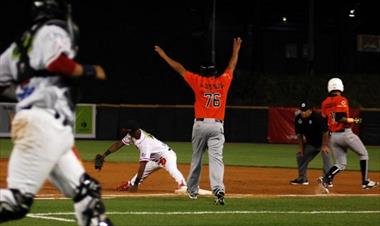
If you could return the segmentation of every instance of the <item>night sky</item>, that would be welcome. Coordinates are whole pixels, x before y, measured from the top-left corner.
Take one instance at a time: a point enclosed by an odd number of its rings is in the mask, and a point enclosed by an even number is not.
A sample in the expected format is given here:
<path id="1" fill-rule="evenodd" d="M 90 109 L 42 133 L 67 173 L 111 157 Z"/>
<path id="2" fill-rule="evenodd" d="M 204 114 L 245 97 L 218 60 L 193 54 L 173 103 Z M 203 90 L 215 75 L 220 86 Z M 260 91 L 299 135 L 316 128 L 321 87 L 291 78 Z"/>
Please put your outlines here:
<path id="1" fill-rule="evenodd" d="M 83 85 L 83 101 L 87 102 L 171 104 L 191 104 L 193 100 L 192 93 L 180 76 L 176 75 L 156 54 L 153 49 L 153 45 L 159 45 L 165 49 L 170 56 L 184 64 L 187 69 L 198 72 L 199 63 L 210 58 L 211 46 L 210 24 L 212 11 L 212 0 L 148 1 L 115 1 L 81 0 L 73 2 L 73 16 L 80 28 L 80 43 L 78 61 L 84 63 L 100 64 L 104 66 L 108 75 L 108 81 L 104 83 L 92 82 Z M 282 0 L 216 0 L 216 62 L 219 71 L 223 71 L 229 60 L 233 37 L 241 36 L 243 42 L 237 70 L 246 73 L 272 73 L 277 74 L 310 73 L 310 64 L 314 73 L 379 73 L 380 53 L 357 53 L 356 48 L 356 39 L 358 34 L 380 35 L 380 14 L 374 5 L 376 1 L 333 0 Z M 2 0 L 0 11 L 0 51 L 2 51 L 30 25 L 26 0 Z M 314 1 L 314 18 L 313 29 L 314 54 L 312 65 L 307 47 L 310 40 L 310 5 Z M 349 11 L 355 9 L 355 17 L 349 17 Z M 293 58 L 286 58 L 288 49 Z"/>

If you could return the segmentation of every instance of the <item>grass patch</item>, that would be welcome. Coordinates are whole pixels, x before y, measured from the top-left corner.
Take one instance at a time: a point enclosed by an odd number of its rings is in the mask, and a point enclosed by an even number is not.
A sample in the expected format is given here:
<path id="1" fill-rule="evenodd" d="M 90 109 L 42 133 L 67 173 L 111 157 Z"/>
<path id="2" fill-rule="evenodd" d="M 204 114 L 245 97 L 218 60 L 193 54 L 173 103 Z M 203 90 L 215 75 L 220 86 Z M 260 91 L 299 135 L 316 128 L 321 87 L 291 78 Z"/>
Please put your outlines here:
<path id="1" fill-rule="evenodd" d="M 161 226 L 173 225 L 180 226 L 213 225 L 217 226 L 232 225 L 236 226 L 261 225 L 280 225 L 284 226 L 305 225 L 328 225 L 332 226 L 345 225 L 357 225 L 376 226 L 380 221 L 380 197 L 316 197 L 268 198 L 226 198 L 226 206 L 214 206 L 212 197 L 201 197 L 197 200 L 190 200 L 186 197 L 141 197 L 119 198 L 105 200 L 106 207 L 110 217 L 115 225 L 140 226 L 146 226 L 150 225 Z M 74 219 L 71 200 L 36 200 L 31 213 L 42 213 L 67 212 L 66 215 L 50 215 L 48 216 L 72 220 Z M 43 219 L 35 219 L 28 217 L 22 220 L 3 224 L 4 226 L 13 225 L 25 226 L 34 225 L 52 225 L 56 226 L 75 225 L 74 223 Z M 374 212 L 361 212 L 363 211 L 376 211 Z"/>
<path id="2" fill-rule="evenodd" d="M 295 154 L 297 150 L 297 146 L 292 144 L 266 144 L 244 143 L 226 143 L 224 150 L 224 160 L 226 165 L 243 166 L 276 167 L 296 168 L 296 161 Z M 76 145 L 78 148 L 82 159 L 87 160 L 93 160 L 96 154 L 104 152 L 114 141 L 82 140 L 77 140 Z M 107 157 L 107 161 L 122 162 L 138 162 L 138 153 L 136 148 L 132 146 L 128 146 L 123 148 L 118 152 Z M 176 151 L 178 158 L 178 162 L 188 164 L 191 160 L 192 148 L 190 142 L 167 142 Z M 367 146 L 370 158 L 369 167 L 369 171 L 380 171 L 380 146 Z M 12 147 L 9 139 L 0 139 L 0 158 L 8 158 Z M 347 170 L 360 170 L 359 160 L 355 153 L 348 151 L 348 165 Z M 322 165 L 321 157 L 319 155 L 310 163 L 309 168 L 320 169 Z M 205 153 L 203 161 L 207 162 L 209 157 Z"/>

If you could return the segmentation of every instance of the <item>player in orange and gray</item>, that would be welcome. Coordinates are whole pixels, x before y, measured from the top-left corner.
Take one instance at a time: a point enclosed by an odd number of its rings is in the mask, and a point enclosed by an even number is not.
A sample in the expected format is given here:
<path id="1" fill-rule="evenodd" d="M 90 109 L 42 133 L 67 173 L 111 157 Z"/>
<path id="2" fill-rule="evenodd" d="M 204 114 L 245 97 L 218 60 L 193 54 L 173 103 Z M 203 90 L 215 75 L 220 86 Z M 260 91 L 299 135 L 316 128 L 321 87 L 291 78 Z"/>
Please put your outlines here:
<path id="1" fill-rule="evenodd" d="M 350 117 L 348 100 L 342 94 L 344 90 L 344 87 L 341 79 L 337 78 L 333 78 L 328 81 L 328 89 L 329 95 L 322 103 L 322 116 L 327 118 L 328 126 L 331 133 L 330 142 L 336 162 L 335 164 L 324 177 L 317 178 L 319 183 L 326 193 L 329 193 L 328 185 L 333 179 L 335 175 L 346 168 L 347 162 L 347 149 L 350 149 L 358 155 L 360 160 L 360 168 L 362 176 L 362 189 L 368 189 L 373 188 L 379 185 L 379 182 L 371 181 L 368 177 L 368 152 L 360 139 L 357 135 L 353 133 L 351 128 L 354 123 L 358 124 L 361 123 L 361 118 L 354 118 Z"/>
<path id="2" fill-rule="evenodd" d="M 225 141 L 223 123 L 224 119 L 227 96 L 230 85 L 233 78 L 233 74 L 238 60 L 238 55 L 242 40 L 234 37 L 232 55 L 228 65 L 224 72 L 218 75 L 214 64 L 202 65 L 200 69 L 200 74 L 193 73 L 185 69 L 183 65 L 172 59 L 159 46 L 155 46 L 155 51 L 177 72 L 181 75 L 194 91 L 195 99 L 195 117 L 192 136 L 192 144 L 193 150 L 191 166 L 187 182 L 188 186 L 188 194 L 191 199 L 196 199 L 199 191 L 199 181 L 200 177 L 203 153 L 208 149 L 209 159 L 209 173 L 211 188 L 213 193 L 216 197 L 215 203 L 224 205 L 225 187 L 223 181 L 224 174 L 223 151 L 223 146 Z"/>

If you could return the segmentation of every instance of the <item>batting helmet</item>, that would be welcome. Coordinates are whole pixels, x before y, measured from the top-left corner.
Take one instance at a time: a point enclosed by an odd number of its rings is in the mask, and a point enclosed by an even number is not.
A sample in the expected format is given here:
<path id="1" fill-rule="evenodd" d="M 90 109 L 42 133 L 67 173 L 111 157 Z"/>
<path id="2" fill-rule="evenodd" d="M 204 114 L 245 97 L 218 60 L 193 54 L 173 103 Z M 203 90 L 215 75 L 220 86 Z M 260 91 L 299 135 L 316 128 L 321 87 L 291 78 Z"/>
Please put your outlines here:
<path id="1" fill-rule="evenodd" d="M 212 62 L 203 62 L 200 67 L 200 74 L 205 77 L 207 77 L 216 76 L 217 72 L 215 64 Z"/>
<path id="2" fill-rule="evenodd" d="M 328 81 L 328 85 L 327 88 L 329 93 L 335 90 L 337 90 L 343 92 L 344 90 L 344 88 L 342 80 L 338 78 L 332 78 Z"/>
<path id="3" fill-rule="evenodd" d="M 68 4 L 66 0 L 33 0 L 31 5 L 30 12 L 33 22 L 37 22 L 42 20 L 57 19 L 66 20 L 68 16 Z"/>

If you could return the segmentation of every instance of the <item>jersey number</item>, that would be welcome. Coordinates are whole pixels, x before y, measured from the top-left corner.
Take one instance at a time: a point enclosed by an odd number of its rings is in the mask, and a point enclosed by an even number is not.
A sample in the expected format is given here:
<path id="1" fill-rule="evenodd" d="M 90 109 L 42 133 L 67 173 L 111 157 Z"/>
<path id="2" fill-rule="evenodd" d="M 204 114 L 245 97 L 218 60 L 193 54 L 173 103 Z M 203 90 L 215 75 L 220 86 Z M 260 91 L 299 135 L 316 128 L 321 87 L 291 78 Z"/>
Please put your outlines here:
<path id="1" fill-rule="evenodd" d="M 207 99 L 206 106 L 208 109 L 210 106 L 215 108 L 219 108 L 220 106 L 220 100 L 221 94 L 219 93 L 204 93 L 204 97 L 208 98 Z"/>

